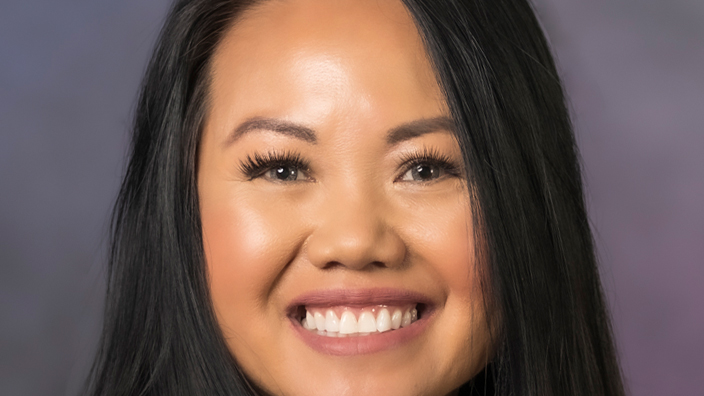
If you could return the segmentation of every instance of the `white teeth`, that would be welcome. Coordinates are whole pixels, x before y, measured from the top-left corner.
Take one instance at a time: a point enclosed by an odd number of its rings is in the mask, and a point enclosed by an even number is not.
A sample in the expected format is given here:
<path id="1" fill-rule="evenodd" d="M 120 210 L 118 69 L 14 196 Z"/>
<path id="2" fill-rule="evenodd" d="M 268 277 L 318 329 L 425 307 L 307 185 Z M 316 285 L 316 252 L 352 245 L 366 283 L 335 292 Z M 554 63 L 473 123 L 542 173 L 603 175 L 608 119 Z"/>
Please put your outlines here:
<path id="1" fill-rule="evenodd" d="M 403 315 L 400 309 L 396 309 L 393 314 L 391 318 L 391 328 L 395 330 L 400 328 L 401 326 Z"/>
<path id="2" fill-rule="evenodd" d="M 409 326 L 418 319 L 418 310 L 414 307 L 403 312 L 401 308 L 395 308 L 392 315 L 387 307 L 379 306 L 360 309 L 358 320 L 353 311 L 348 308 L 344 308 L 339 319 L 334 309 L 328 309 L 323 313 L 316 310 L 306 310 L 305 318 L 301 319 L 302 328 L 330 337 L 346 337 L 350 335 L 364 336 L 373 333 L 380 333 Z"/>
<path id="3" fill-rule="evenodd" d="M 380 332 L 384 332 L 391 329 L 391 317 L 388 310 L 384 308 L 380 312 L 377 317 L 376 322 L 376 330 Z M 360 323 L 362 321 L 360 316 Z M 364 316 L 364 314 L 361 315 Z"/>
<path id="4" fill-rule="evenodd" d="M 315 327 L 316 327 L 318 331 L 325 331 L 325 327 L 326 319 L 321 313 L 317 312 L 314 315 L 315 323 Z"/>
<path id="5" fill-rule="evenodd" d="M 306 311 L 306 318 L 305 320 L 306 328 L 311 330 L 316 328 L 316 325 L 314 317 L 310 312 Z"/>
<path id="6" fill-rule="evenodd" d="M 351 312 L 347 311 L 342 314 L 339 325 L 339 330 L 340 334 L 352 334 L 358 332 L 358 324 L 354 314 Z"/>
<path id="7" fill-rule="evenodd" d="M 361 333 L 371 333 L 376 331 L 377 327 L 376 322 L 372 313 L 367 311 L 365 311 L 360 314 L 358 325 L 358 331 Z"/>
<path id="8" fill-rule="evenodd" d="M 325 320 L 325 330 L 329 332 L 339 332 L 340 328 L 339 327 L 339 320 L 337 316 L 332 310 L 328 310 L 326 313 Z"/>
<path id="9" fill-rule="evenodd" d="M 401 327 L 405 327 L 411 324 L 411 315 L 410 311 L 408 311 L 404 313 L 401 323 Z"/>

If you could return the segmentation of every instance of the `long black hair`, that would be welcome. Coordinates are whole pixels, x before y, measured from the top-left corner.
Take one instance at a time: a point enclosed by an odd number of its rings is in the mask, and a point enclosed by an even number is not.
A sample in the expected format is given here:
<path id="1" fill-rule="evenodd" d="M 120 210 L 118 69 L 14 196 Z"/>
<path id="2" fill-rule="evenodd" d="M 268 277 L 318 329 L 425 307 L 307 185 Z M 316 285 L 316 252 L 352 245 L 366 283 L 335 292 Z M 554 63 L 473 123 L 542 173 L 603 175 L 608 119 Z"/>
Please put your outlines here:
<path id="1" fill-rule="evenodd" d="M 531 395 L 624 395 L 586 213 L 576 148 L 562 89 L 547 43 L 527 0 L 402 0 L 418 27 L 456 125 L 456 135 L 464 156 L 482 262 L 487 281 L 484 285 L 488 308 L 496 313 L 497 350 L 486 370 L 462 387 L 462 394 Z M 210 301 L 203 249 L 196 180 L 196 160 L 200 133 L 208 102 L 209 62 L 221 37 L 244 10 L 261 0 L 178 0 L 169 13 L 145 77 L 137 107 L 129 162 L 114 212 L 103 335 L 85 394 L 95 395 L 257 395 L 225 346 Z"/>

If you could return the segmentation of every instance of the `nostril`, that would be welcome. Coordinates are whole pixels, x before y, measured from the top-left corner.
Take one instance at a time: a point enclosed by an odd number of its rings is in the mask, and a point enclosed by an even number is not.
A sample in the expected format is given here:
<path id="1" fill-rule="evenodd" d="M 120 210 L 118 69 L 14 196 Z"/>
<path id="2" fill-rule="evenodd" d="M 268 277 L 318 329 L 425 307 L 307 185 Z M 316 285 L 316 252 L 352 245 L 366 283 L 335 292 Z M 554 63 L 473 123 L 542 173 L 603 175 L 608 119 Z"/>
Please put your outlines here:
<path id="1" fill-rule="evenodd" d="M 331 261 L 326 264 L 322 269 L 334 269 L 340 267 L 353 267 L 361 269 L 367 269 L 372 268 L 376 269 L 381 268 L 388 268 L 387 264 L 381 261 L 374 261 L 366 265 L 361 266 L 353 265 L 346 265 L 338 261 Z"/>
<path id="2" fill-rule="evenodd" d="M 317 228 L 310 234 L 305 243 L 305 253 L 310 263 L 321 269 L 330 269 L 341 266 L 354 270 L 363 270 L 389 268 L 395 267 L 404 262 L 406 253 L 406 244 L 394 230 L 382 223 L 372 225 L 348 224 L 348 222 L 337 222 L 331 221 Z"/>
<path id="3" fill-rule="evenodd" d="M 387 268 L 388 266 L 384 263 L 380 261 L 374 261 L 371 265 L 375 267 L 382 268 Z"/>
<path id="4" fill-rule="evenodd" d="M 331 261 L 324 265 L 323 269 L 332 269 L 340 267 L 344 267 L 345 266 L 341 263 L 337 261 Z"/>

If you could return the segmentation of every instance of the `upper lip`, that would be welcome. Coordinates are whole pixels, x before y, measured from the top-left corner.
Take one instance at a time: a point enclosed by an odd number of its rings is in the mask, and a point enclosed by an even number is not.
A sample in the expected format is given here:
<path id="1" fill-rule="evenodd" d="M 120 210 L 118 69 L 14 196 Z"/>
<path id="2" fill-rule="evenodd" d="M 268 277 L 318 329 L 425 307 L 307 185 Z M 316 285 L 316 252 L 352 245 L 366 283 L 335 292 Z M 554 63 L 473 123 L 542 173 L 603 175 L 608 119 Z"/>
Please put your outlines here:
<path id="1" fill-rule="evenodd" d="M 302 306 L 332 307 L 337 306 L 362 307 L 374 305 L 401 305 L 417 303 L 417 304 L 432 305 L 432 300 L 427 296 L 421 293 L 404 289 L 390 288 L 365 288 L 361 289 L 335 289 L 321 290 L 303 293 L 292 300 L 287 309 L 290 314 L 293 314 Z"/>

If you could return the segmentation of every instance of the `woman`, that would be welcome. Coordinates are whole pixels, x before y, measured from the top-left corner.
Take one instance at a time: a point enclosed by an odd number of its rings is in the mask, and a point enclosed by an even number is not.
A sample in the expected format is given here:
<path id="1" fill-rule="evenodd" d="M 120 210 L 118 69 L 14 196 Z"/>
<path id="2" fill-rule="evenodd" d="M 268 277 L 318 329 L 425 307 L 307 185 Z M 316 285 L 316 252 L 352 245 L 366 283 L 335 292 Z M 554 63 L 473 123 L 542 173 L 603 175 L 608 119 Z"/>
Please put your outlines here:
<path id="1" fill-rule="evenodd" d="M 528 395 L 623 395 L 584 206 L 573 136 L 555 69 L 543 36 L 529 5 L 523 1 L 319 0 L 255 1 L 179 0 L 170 13 L 146 75 L 136 117 L 132 154 L 116 208 L 104 333 L 89 392 L 95 395 L 129 394 L 318 395 L 345 394 L 428 395 L 467 394 Z"/>

